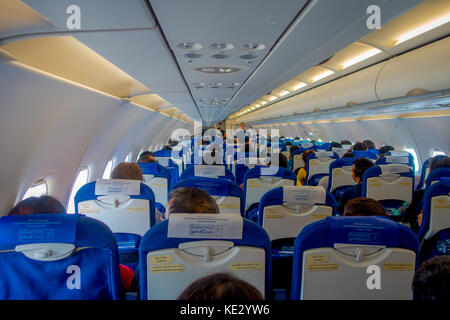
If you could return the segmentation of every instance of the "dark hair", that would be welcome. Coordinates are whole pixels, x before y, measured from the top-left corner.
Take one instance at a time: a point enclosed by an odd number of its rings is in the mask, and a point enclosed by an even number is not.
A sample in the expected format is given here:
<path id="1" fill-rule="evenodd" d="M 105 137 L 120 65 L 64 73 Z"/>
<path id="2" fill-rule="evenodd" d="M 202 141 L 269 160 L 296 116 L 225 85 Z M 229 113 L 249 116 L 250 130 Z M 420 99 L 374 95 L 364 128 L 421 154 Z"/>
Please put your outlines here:
<path id="1" fill-rule="evenodd" d="M 136 163 L 132 163 L 122 162 L 118 165 L 117 165 L 111 173 L 110 178 L 113 179 L 123 179 L 138 180 L 142 181 L 144 180 L 142 171 L 138 164 Z"/>
<path id="2" fill-rule="evenodd" d="M 279 155 L 279 167 L 286 168 L 288 168 L 288 160 L 286 156 L 280 152 L 278 155 Z"/>
<path id="3" fill-rule="evenodd" d="M 385 154 L 390 151 L 394 150 L 394 148 L 393 147 L 389 145 L 384 145 L 386 146 L 382 146 L 379 150 L 380 154 Z"/>
<path id="4" fill-rule="evenodd" d="M 355 151 L 367 151 L 368 149 L 367 145 L 365 143 L 361 142 L 356 142 L 354 145 L 352 150 Z"/>
<path id="5" fill-rule="evenodd" d="M 333 143 L 332 141 L 328 151 L 332 151 L 332 148 L 342 148 L 342 144 L 338 142 L 333 141 Z"/>
<path id="6" fill-rule="evenodd" d="M 358 158 L 353 161 L 354 166 L 354 170 L 355 176 L 360 178 L 362 181 L 363 174 L 365 171 L 366 170 L 374 165 L 374 164 L 370 159 L 364 158 Z"/>
<path id="7" fill-rule="evenodd" d="M 172 147 L 168 145 L 164 145 L 163 150 L 172 150 Z"/>
<path id="8" fill-rule="evenodd" d="M 291 146 L 289 152 L 290 152 L 290 156 L 292 159 L 292 155 L 294 151 L 300 148 L 300 147 L 296 145 L 292 145 L 294 146 Z"/>
<path id="9" fill-rule="evenodd" d="M 64 206 L 56 199 L 50 196 L 45 195 L 38 197 L 32 197 L 25 199 L 20 202 L 14 207 L 9 211 L 8 215 L 25 215 L 29 214 L 52 213 L 66 213 Z"/>
<path id="10" fill-rule="evenodd" d="M 218 206 L 214 198 L 206 191 L 202 189 L 196 188 L 186 187 L 183 187 L 172 190 L 169 195 L 169 202 L 167 205 L 166 212 L 167 214 L 178 213 L 219 213 L 220 211 Z"/>
<path id="11" fill-rule="evenodd" d="M 344 207 L 344 211 L 343 215 L 346 216 L 388 216 L 380 202 L 370 198 L 358 197 L 359 198 L 354 198 L 350 200 L 346 203 Z"/>
<path id="12" fill-rule="evenodd" d="M 263 299 L 259 291 L 252 285 L 242 280 L 238 279 L 227 273 L 216 273 L 204 277 L 197 280 L 190 285 L 179 295 L 178 300 L 263 300 Z"/>
<path id="13" fill-rule="evenodd" d="M 412 284 L 413 295 L 413 299 L 422 301 L 425 300 L 437 300 L 448 301 L 450 296 L 450 255 L 439 255 L 441 256 L 436 256 L 422 263 L 415 272 Z"/>
<path id="14" fill-rule="evenodd" d="M 367 147 L 369 149 L 376 149 L 376 146 L 374 142 L 370 140 L 364 140 L 363 142 Z"/>
<path id="15" fill-rule="evenodd" d="M 307 150 L 302 153 L 302 157 L 305 164 L 305 166 L 306 168 L 307 158 L 310 154 L 314 153 L 314 150 L 310 149 L 308 150 Z"/>
<path id="16" fill-rule="evenodd" d="M 341 157 L 343 158 L 347 158 L 354 157 L 356 156 L 352 153 L 348 151 Z"/>
<path id="17" fill-rule="evenodd" d="M 435 169 L 441 168 L 444 167 L 450 167 L 450 157 L 449 157 L 445 155 L 438 155 L 434 157 L 433 157 L 429 164 L 430 172 Z"/>
<path id="18" fill-rule="evenodd" d="M 154 156 L 154 153 L 150 151 L 145 151 L 141 153 L 138 158 L 141 158 L 147 156 Z"/>
<path id="19" fill-rule="evenodd" d="M 286 143 L 285 141 L 285 146 L 289 146 L 293 145 L 293 143 L 289 141 L 287 141 Z"/>
<path id="20" fill-rule="evenodd" d="M 352 143 L 348 140 L 343 140 L 339 143 L 341 143 L 341 145 L 352 145 Z"/>

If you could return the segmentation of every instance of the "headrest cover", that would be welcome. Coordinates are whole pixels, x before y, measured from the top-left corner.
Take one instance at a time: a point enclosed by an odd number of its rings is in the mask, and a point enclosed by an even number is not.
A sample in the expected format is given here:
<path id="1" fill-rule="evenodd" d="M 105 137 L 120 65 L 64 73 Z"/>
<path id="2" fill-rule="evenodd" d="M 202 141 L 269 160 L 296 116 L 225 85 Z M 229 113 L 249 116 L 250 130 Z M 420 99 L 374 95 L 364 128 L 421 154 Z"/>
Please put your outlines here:
<path id="1" fill-rule="evenodd" d="M 294 204 L 301 203 L 305 204 L 326 203 L 326 192 L 324 188 L 320 186 L 283 186 L 283 203 L 296 203 Z"/>
<path id="2" fill-rule="evenodd" d="M 206 177 L 214 177 L 225 176 L 225 167 L 221 165 L 195 165 L 194 168 L 194 174 L 195 176 Z"/>
<path id="3" fill-rule="evenodd" d="M 392 174 L 409 172 L 409 168 L 407 165 L 403 164 L 388 164 L 386 165 L 381 165 L 379 166 L 381 171 L 383 175 L 386 174 Z"/>
<path id="4" fill-rule="evenodd" d="M 109 179 L 111 180 L 103 179 L 97 179 L 95 185 L 95 195 L 140 195 L 140 187 L 141 181 L 137 180 L 115 179 Z"/>
<path id="5" fill-rule="evenodd" d="M 301 147 L 304 148 L 308 148 L 313 147 L 313 143 L 301 143 Z"/>
<path id="6" fill-rule="evenodd" d="M 243 220 L 241 216 L 237 215 L 209 214 L 180 214 L 171 214 L 169 218 L 167 238 L 189 238 L 226 239 L 242 239 L 243 227 Z"/>
<path id="7" fill-rule="evenodd" d="M 384 245 L 390 247 L 396 247 L 398 244 L 398 223 L 387 219 L 380 218 L 370 219 L 358 217 L 345 217 L 345 220 L 340 217 L 327 217 L 330 233 L 330 237 L 329 239 L 331 243 L 349 243 L 371 245 Z"/>
<path id="8" fill-rule="evenodd" d="M 391 151 L 389 152 L 391 156 L 402 157 L 409 157 L 410 154 L 408 152 L 404 151 Z"/>
<path id="9" fill-rule="evenodd" d="M 396 163 L 405 164 L 409 164 L 409 159 L 408 157 L 398 156 L 386 156 L 386 163 Z"/>
<path id="10" fill-rule="evenodd" d="M 441 182 L 445 187 L 449 188 L 450 186 L 450 177 L 441 177 L 440 179 L 439 177 L 439 182 Z"/>
<path id="11" fill-rule="evenodd" d="M 160 164 L 164 166 L 169 166 L 169 159 L 171 158 L 167 157 L 155 157 L 155 158 L 158 162 Z"/>
<path id="12" fill-rule="evenodd" d="M 333 151 L 316 151 L 315 154 L 316 158 L 325 157 L 331 157 L 335 154 L 334 153 Z"/>
<path id="13" fill-rule="evenodd" d="M 5 244 L 9 243 L 17 245 L 35 243 L 75 243 L 76 232 L 79 215 L 53 214 L 40 214 L 38 215 L 27 215 L 5 216 L 0 219 L 0 243 Z"/>

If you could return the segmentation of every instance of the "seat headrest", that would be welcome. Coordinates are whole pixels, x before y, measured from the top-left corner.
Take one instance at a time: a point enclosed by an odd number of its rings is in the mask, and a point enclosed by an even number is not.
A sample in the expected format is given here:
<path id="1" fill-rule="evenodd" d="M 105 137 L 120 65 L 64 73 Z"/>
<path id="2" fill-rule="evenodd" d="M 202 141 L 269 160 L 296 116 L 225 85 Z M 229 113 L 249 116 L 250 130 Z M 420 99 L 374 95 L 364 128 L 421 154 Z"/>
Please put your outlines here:
<path id="1" fill-rule="evenodd" d="M 283 186 L 283 203 L 302 203 L 307 204 L 326 203 L 326 192 L 324 188 L 320 186 Z"/>
<path id="2" fill-rule="evenodd" d="M 450 188 L 450 177 L 441 177 L 440 179 L 439 177 L 439 182 L 443 184 L 445 187 Z"/>
<path id="3" fill-rule="evenodd" d="M 202 177 L 189 177 L 178 182 L 173 186 L 172 190 L 182 187 L 192 187 L 201 189 L 206 190 L 213 196 L 237 196 L 244 197 L 242 189 L 237 185 L 233 182 L 227 179 L 216 178 Z"/>
<path id="4" fill-rule="evenodd" d="M 410 170 L 411 169 L 407 166 L 409 165 L 401 164 L 388 164 L 384 165 L 380 165 L 381 174 L 385 175 L 386 174 L 406 173 L 408 173 Z"/>
<path id="5" fill-rule="evenodd" d="M 195 176 L 204 177 L 213 177 L 225 176 L 225 166 L 221 165 L 194 165 L 194 174 Z"/>

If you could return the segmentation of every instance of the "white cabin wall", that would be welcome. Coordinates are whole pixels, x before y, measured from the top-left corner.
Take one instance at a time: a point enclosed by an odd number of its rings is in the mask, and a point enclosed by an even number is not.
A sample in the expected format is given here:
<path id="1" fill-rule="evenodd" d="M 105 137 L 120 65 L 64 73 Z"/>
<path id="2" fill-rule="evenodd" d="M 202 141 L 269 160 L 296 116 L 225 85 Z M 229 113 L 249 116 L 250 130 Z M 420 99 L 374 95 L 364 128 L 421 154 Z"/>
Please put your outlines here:
<path id="1" fill-rule="evenodd" d="M 2 99 L 2 116 L 0 120 L 0 147 L 7 155 L 2 158 L 3 168 L 0 172 L 0 215 L 5 215 L 14 204 L 20 201 L 27 189 L 39 178 L 45 178 L 48 184 L 48 194 L 55 197 L 66 205 L 75 178 L 79 168 L 89 164 L 91 180 L 101 176 L 108 160 L 114 155 L 121 162 L 133 148 L 136 154 L 140 149 L 139 144 L 148 140 L 148 134 L 169 134 L 171 129 L 186 123 L 149 110 L 148 110 L 76 84 L 58 78 L 15 62 L 0 62 L 0 95 Z M 159 130 L 151 130 L 157 124 Z"/>

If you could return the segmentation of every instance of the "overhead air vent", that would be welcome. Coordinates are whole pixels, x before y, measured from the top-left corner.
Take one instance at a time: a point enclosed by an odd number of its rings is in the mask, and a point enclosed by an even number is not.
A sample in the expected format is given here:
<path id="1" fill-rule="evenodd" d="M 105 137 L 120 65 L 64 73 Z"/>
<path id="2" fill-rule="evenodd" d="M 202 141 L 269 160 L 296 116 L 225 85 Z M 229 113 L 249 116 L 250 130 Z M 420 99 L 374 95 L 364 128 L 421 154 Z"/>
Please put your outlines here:
<path id="1" fill-rule="evenodd" d="M 198 50 L 202 48 L 203 46 L 201 44 L 192 42 L 184 42 L 177 44 L 176 47 L 181 49 L 192 50 Z"/>
<path id="2" fill-rule="evenodd" d="M 229 43 L 214 43 L 210 45 L 209 48 L 215 50 L 221 50 L 225 51 L 226 50 L 230 50 L 234 48 L 234 45 Z"/>
<path id="3" fill-rule="evenodd" d="M 231 67 L 196 67 L 198 68 L 194 68 L 194 70 L 205 73 L 212 74 L 216 74 L 233 73 L 238 72 L 242 70 L 241 68 Z"/>
<path id="4" fill-rule="evenodd" d="M 241 46 L 241 48 L 245 50 L 256 51 L 265 49 L 265 45 L 264 44 L 250 43 L 246 43 Z"/>
<path id="5" fill-rule="evenodd" d="M 191 59 L 196 59 L 202 57 L 202 55 L 197 53 L 186 53 L 188 54 L 184 54 L 184 57 Z"/>
<path id="6" fill-rule="evenodd" d="M 257 55 L 249 54 L 245 54 L 238 57 L 241 59 L 246 60 L 250 60 L 254 59 L 258 57 Z"/>
<path id="7" fill-rule="evenodd" d="M 230 57 L 230 55 L 222 53 L 218 53 L 220 54 L 213 54 L 211 57 L 215 59 L 226 59 Z"/>

